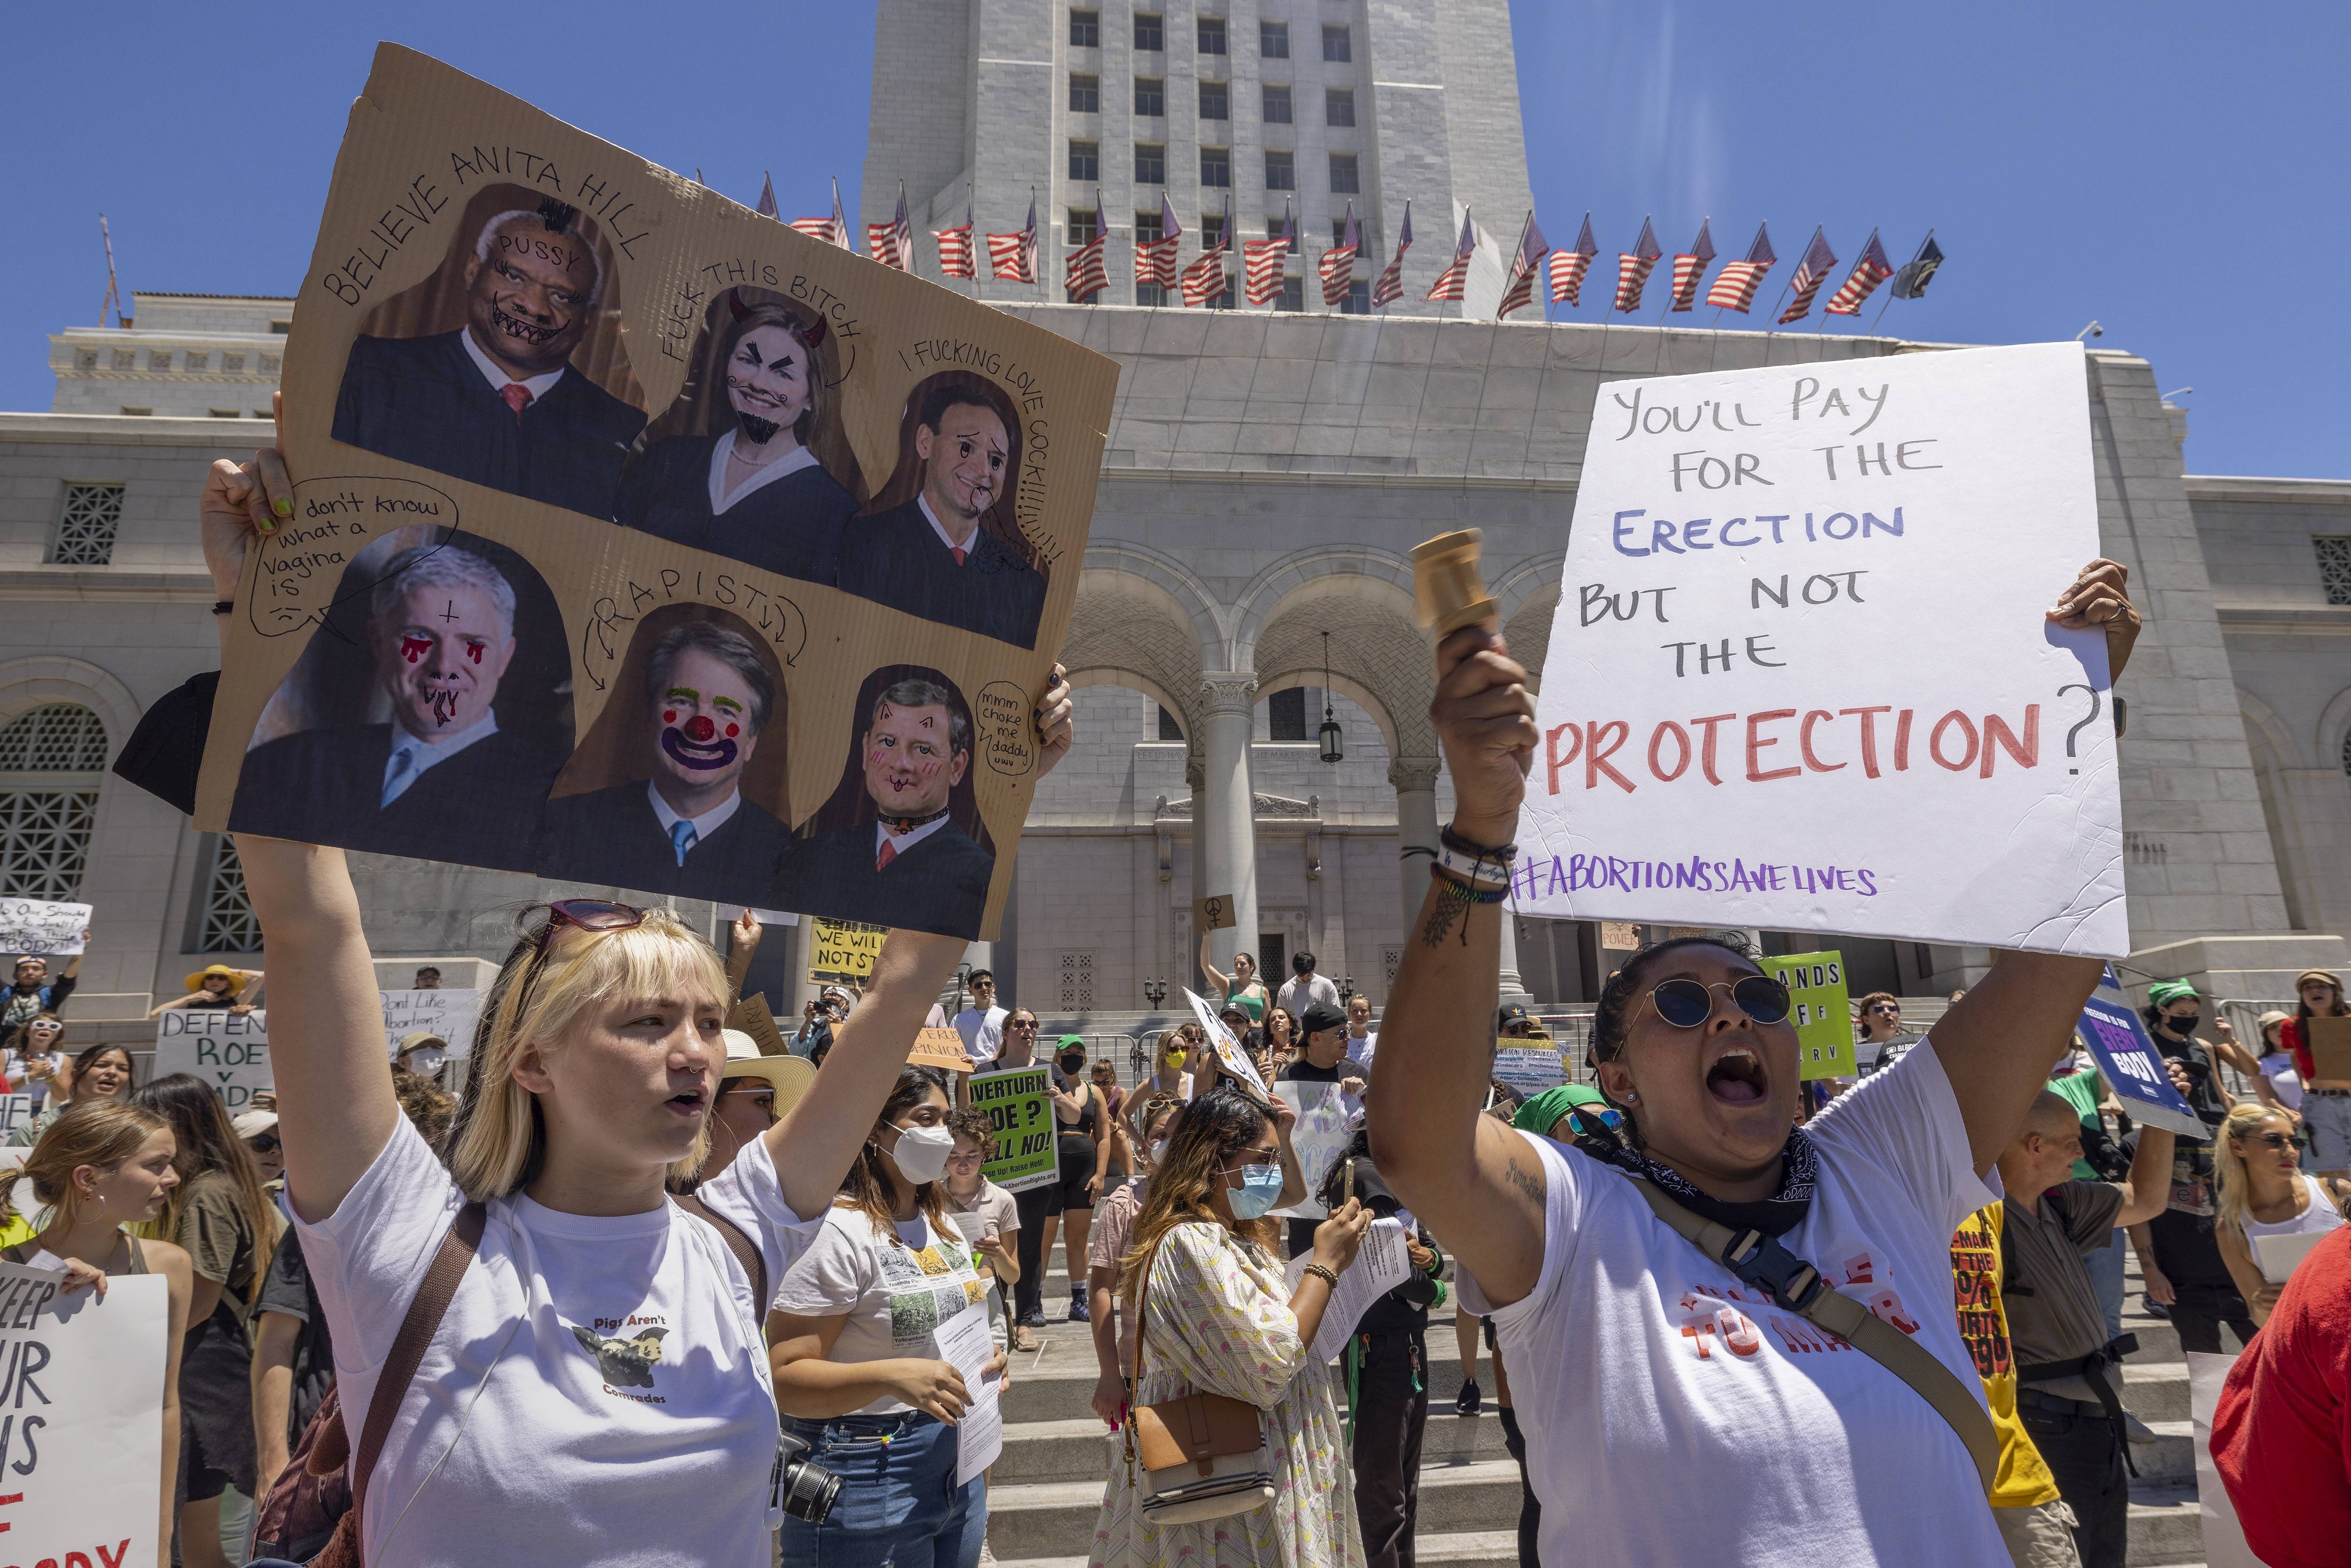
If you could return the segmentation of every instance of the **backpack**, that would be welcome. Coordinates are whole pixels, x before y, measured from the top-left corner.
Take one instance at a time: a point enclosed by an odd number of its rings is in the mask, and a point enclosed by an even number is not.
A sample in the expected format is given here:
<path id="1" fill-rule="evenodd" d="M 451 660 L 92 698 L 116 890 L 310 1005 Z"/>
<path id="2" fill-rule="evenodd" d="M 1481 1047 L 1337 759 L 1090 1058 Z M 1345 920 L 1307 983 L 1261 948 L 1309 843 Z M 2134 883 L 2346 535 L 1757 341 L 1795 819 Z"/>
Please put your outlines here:
<path id="1" fill-rule="evenodd" d="M 311 1568 L 362 1568 L 360 1507 L 391 1425 L 463 1276 L 478 1249 L 486 1218 L 484 1205 L 468 1201 L 445 1234 L 401 1324 L 371 1399 L 355 1455 L 342 1417 L 339 1386 L 329 1390 L 262 1503 L 256 1523 L 254 1555 L 300 1562 Z M 768 1301 L 765 1260 L 744 1230 L 690 1195 L 672 1195 L 678 1206 L 713 1228 L 753 1283 L 756 1301 Z"/>

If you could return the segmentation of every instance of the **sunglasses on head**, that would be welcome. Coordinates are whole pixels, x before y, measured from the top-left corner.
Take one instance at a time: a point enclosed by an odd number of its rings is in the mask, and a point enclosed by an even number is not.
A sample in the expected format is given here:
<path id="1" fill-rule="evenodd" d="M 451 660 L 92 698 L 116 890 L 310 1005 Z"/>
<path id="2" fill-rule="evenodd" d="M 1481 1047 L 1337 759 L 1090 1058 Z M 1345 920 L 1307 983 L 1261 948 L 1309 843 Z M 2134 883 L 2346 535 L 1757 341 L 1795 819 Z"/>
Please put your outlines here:
<path id="1" fill-rule="evenodd" d="M 519 1003 L 514 1016 L 518 1019 L 524 1017 L 528 1003 L 557 929 L 566 925 L 598 933 L 632 928 L 643 924 L 647 916 L 643 909 L 619 903 L 587 899 L 556 900 L 548 905 L 549 916 L 537 936 L 529 970 L 524 981 Z"/>
<path id="2" fill-rule="evenodd" d="M 1696 1029 L 1705 1024 L 1714 1011 L 1714 990 L 1724 989 L 1752 1022 L 1772 1025 L 1785 1021 L 1791 1009 L 1788 988 L 1766 975 L 1749 975 L 1728 986 L 1709 986 L 1691 978 L 1678 977 L 1662 982 L 1649 993 L 1650 1003 L 1661 1019 L 1677 1028 Z"/>

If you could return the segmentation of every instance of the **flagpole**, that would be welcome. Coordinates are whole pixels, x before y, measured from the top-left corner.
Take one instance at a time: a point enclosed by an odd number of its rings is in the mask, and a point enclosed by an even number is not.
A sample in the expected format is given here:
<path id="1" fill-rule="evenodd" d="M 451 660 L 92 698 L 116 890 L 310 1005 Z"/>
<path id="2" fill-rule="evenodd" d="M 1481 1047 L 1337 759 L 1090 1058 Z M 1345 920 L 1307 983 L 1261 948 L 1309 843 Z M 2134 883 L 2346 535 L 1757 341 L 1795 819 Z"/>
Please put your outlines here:
<path id="1" fill-rule="evenodd" d="M 1877 333 L 1877 329 L 1894 297 L 1890 291 L 1886 299 L 1882 302 L 1880 310 L 1873 320 L 1869 335 L 1875 337 Z"/>
<path id="2" fill-rule="evenodd" d="M 1767 341 L 1766 366 L 1771 362 L 1777 316 L 1792 286 L 1793 277 L 1792 273 L 1788 282 L 1784 283 L 1782 295 L 1776 299 L 1772 308 L 1767 315 L 1765 327 Z"/>

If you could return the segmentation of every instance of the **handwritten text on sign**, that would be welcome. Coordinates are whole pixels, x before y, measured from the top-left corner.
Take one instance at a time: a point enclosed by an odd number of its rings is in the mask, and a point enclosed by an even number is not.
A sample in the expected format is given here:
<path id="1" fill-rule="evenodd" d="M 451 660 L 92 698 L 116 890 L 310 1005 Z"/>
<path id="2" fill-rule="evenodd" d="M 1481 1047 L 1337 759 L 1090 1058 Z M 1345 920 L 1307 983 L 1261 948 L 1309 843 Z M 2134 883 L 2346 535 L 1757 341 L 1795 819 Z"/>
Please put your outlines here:
<path id="1" fill-rule="evenodd" d="M 62 1273 L 0 1263 L 0 1352 L 14 1388 L 0 1418 L 0 1458 L 7 1481 L 0 1504 L 12 1563 L 146 1564 L 156 1562 L 162 1506 L 162 1419 L 169 1288 L 162 1275 L 115 1276 L 102 1302 L 89 1290 L 61 1295 Z"/>
<path id="2" fill-rule="evenodd" d="M 216 1091 L 231 1115 L 248 1108 L 254 1092 L 275 1087 L 269 1061 L 266 1009 L 240 1015 L 221 1009 L 176 1009 L 160 1015 L 153 1071 L 156 1077 L 176 1072 L 193 1073 Z"/>
<path id="3" fill-rule="evenodd" d="M 0 956 L 57 956 L 78 955 L 84 951 L 84 934 L 90 921 L 91 905 L 78 903 L 54 903 L 21 898 L 0 899 Z"/>
<path id="4" fill-rule="evenodd" d="M 1599 390 L 1537 716 L 1541 730 L 1520 840 L 1517 905 L 1544 915 L 1861 934 L 2112 955 L 2126 952 L 2119 804 L 2103 633 L 2053 631 L 2043 613 L 2099 549 L 2083 351 L 2064 343 L 1935 353 L 1611 383 Z"/>
<path id="5" fill-rule="evenodd" d="M 450 1055 L 469 1055 L 475 1031 L 481 991 L 472 988 L 438 988 L 420 990 L 387 991 L 380 993 L 388 1047 L 396 1053 L 401 1040 L 413 1032 L 426 1031 L 445 1040 Z"/>

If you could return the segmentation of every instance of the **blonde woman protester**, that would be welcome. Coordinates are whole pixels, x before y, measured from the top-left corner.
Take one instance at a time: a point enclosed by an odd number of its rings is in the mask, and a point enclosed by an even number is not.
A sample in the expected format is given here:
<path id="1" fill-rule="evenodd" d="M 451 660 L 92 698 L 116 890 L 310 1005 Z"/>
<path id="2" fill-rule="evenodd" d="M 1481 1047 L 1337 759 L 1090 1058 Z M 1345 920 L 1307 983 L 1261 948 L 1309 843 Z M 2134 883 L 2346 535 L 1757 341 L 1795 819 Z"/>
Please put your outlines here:
<path id="1" fill-rule="evenodd" d="M 2103 970 L 2097 958 L 2007 951 L 1921 1044 L 1797 1129 L 1798 1047 L 1787 995 L 1733 939 L 1675 938 L 1635 953 L 1604 989 L 1592 1031 L 1601 1090 L 1625 1113 L 1625 1147 L 1566 1148 L 1482 1117 L 1499 978 L 1501 895 L 1437 870 L 1389 994 L 1368 1120 L 1383 1177 L 1480 1286 L 1510 1368 L 1517 1419 L 1526 1436 L 1546 1560 L 1650 1568 L 1708 1562 L 1797 1568 L 1825 1563 L 1960 1568 L 2006 1560 L 1970 1449 L 1935 1408 L 1871 1354 L 1829 1354 L 1754 1264 L 1785 1268 L 1761 1239 L 1737 1268 L 1702 1253 L 1650 1208 L 1635 1175 L 1673 1205 L 1761 1238 L 1826 1271 L 1820 1281 L 1901 1330 L 1969 1391 L 1981 1386 L 1952 1312 L 1951 1238 L 1960 1219 L 1993 1198 L 1983 1178 L 2015 1134 Z M 1466 862 L 1508 858 L 1539 737 L 1524 671 L 1498 635 L 1470 628 L 1439 644 L 1433 714 L 1457 799 L 1447 841 Z M 2118 679 L 2138 627 L 2119 564 L 2098 560 L 2062 591 L 2048 619 L 2068 629 L 2100 628 Z M 1780 1276 L 1799 1295 L 1806 1275 Z"/>
<path id="2" fill-rule="evenodd" d="M 2232 1108 L 2215 1135 L 2214 1156 L 2218 1178 L 2216 1238 L 2220 1254 L 2244 1299 L 2256 1328 L 2264 1325 L 2283 1290 L 2284 1281 L 2269 1280 L 2253 1246 L 2257 1237 L 2326 1232 L 2345 1226 L 2345 1206 L 2351 1201 L 2351 1182 L 2303 1173 L 2293 1124 L 2283 1113 L 2263 1105 L 2241 1103 Z"/>
<path id="3" fill-rule="evenodd" d="M 1147 1406 L 1204 1391 L 1240 1400 L 1260 1410 L 1276 1486 L 1271 1502 L 1239 1514 L 1192 1523 L 1156 1525 L 1141 1513 L 1130 1431 L 1112 1462 L 1090 1563 L 1092 1568 L 1364 1568 L 1364 1550 L 1331 1370 L 1311 1348 L 1339 1277 L 1351 1264 L 1372 1217 L 1353 1198 L 1316 1230 L 1310 1266 L 1293 1291 L 1286 1282 L 1270 1211 L 1304 1196 L 1305 1185 L 1290 1145 L 1295 1113 L 1283 1101 L 1265 1103 L 1232 1085 L 1195 1099 L 1179 1116 L 1143 1205 L 1119 1278 L 1123 1305 L 1138 1325 L 1133 1404 Z"/>
<path id="4" fill-rule="evenodd" d="M 93 1098 L 68 1109 L 36 1145 L 21 1168 L 0 1174 L 0 1208 L 15 1214 L 20 1186 L 28 1185 L 34 1203 L 50 1213 L 47 1224 L 36 1238 L 0 1253 L 7 1261 L 65 1271 L 64 1292 L 93 1288 L 103 1297 L 110 1273 L 162 1275 L 169 1290 L 162 1396 L 158 1568 L 170 1564 L 182 1430 L 179 1388 L 183 1339 L 189 1318 L 193 1276 L 188 1253 L 171 1242 L 140 1239 L 124 1233 L 122 1226 L 151 1223 L 162 1216 L 181 1178 L 175 1166 L 176 1143 L 168 1123 L 151 1111 Z"/>
<path id="5" fill-rule="evenodd" d="M 358 1505 L 360 1544 L 371 1568 L 458 1562 L 612 1563 L 660 1559 L 751 1568 L 769 1562 L 778 1428 L 753 1282 L 719 1231 L 669 1202 L 664 1185 L 699 1169 L 726 1049 L 719 1029 L 731 995 L 719 955 L 666 912 L 580 900 L 552 906 L 523 932 L 491 989 L 470 1062 L 469 1092 L 444 1166 L 401 1114 L 385 1055 L 377 981 L 342 852 L 246 836 L 237 844 L 266 949 L 287 1198 L 334 1338 L 344 1404 L 366 1413 L 399 1326 L 445 1239 L 478 1238 Z M 821 1218 L 965 942 L 900 930 L 884 944 L 871 988 L 803 1100 L 695 1195 L 748 1240 L 772 1284 Z M 223 601 L 238 592 L 253 536 L 293 517 L 293 489 L 281 455 L 269 448 L 246 465 L 215 463 L 199 507 L 206 562 Z M 1068 687 L 1058 674 L 1037 716 L 1042 770 L 1070 745 Z"/>
<path id="6" fill-rule="evenodd" d="M 987 1521 L 984 1475 L 958 1485 L 958 1422 L 978 1393 L 941 1354 L 935 1333 L 987 1299 L 973 1257 L 950 1217 L 945 1186 L 956 1142 L 948 1082 L 936 1069 L 905 1067 L 841 1184 L 841 1194 L 784 1279 L 774 1301 L 781 1331 L 771 1358 L 778 1402 L 810 1450 L 807 1458 L 841 1478 L 841 1496 L 821 1525 L 794 1518 L 784 1521 L 780 1561 L 792 1568 L 976 1568 Z M 998 1348 L 984 1375 L 999 1380 L 1007 1356 Z"/>

